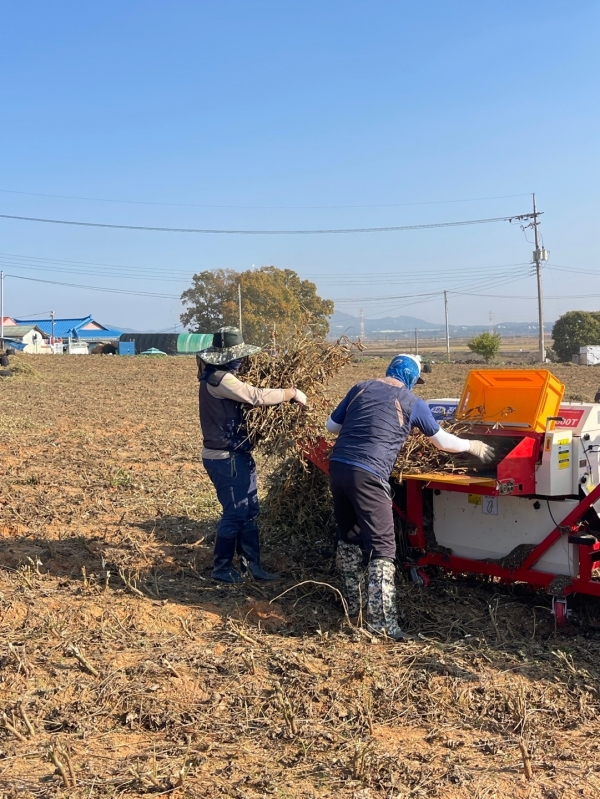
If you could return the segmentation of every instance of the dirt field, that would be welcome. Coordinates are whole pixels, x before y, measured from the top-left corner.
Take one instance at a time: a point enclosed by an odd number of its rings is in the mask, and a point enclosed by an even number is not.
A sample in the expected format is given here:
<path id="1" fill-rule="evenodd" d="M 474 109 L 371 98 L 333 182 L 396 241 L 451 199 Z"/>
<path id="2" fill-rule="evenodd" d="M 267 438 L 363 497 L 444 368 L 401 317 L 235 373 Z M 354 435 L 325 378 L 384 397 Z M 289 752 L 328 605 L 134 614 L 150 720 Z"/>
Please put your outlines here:
<path id="1" fill-rule="evenodd" d="M 538 360 L 538 337 L 505 337 L 501 340 L 498 358 L 500 362 L 511 361 L 530 364 Z M 414 353 L 416 348 L 414 338 L 410 338 L 399 341 L 375 341 L 369 340 L 365 341 L 366 354 L 391 358 L 396 352 Z M 446 361 L 446 340 L 439 338 L 433 339 L 421 338 L 418 343 L 418 353 L 423 357 L 439 361 Z M 471 360 L 484 362 L 482 358 L 469 350 L 468 345 L 469 338 L 450 338 L 450 360 L 455 361 L 462 361 Z M 552 348 L 552 339 L 546 335 L 546 348 Z"/>
<path id="2" fill-rule="evenodd" d="M 210 579 L 211 548 L 205 539 L 213 533 L 219 509 L 200 460 L 201 441 L 197 421 L 195 364 L 192 358 L 21 357 L 34 371 L 0 381 L 0 713 L 0 797 L 87 797 L 170 795 L 185 797 L 330 797 L 443 797 L 447 799 L 569 799 L 600 796 L 600 602 L 580 600 L 576 621 L 556 630 L 547 598 L 524 587 L 436 575 L 427 590 L 403 582 L 399 587 L 402 626 L 422 636 L 416 643 L 392 644 L 377 641 L 346 623 L 334 590 L 305 580 L 338 585 L 332 568 L 330 531 L 324 530 L 322 543 L 299 558 L 275 535 L 264 546 L 264 563 L 283 574 L 277 585 L 216 586 Z M 561 365 L 552 369 L 567 384 L 566 398 L 591 401 L 600 385 L 600 370 Z M 468 367 L 436 364 L 423 389 L 423 396 L 458 396 Z M 386 362 L 374 358 L 348 366 L 330 389 L 332 405 L 356 380 L 381 374 Z M 260 464 L 263 479 L 274 464 Z"/>

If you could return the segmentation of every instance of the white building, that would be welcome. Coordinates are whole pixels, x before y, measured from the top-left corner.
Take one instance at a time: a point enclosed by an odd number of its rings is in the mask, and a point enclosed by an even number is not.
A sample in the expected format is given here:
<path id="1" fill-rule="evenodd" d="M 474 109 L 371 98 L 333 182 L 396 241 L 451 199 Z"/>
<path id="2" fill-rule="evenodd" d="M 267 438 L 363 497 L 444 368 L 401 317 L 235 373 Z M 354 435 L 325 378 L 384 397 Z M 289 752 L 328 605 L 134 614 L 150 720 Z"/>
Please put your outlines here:
<path id="1" fill-rule="evenodd" d="M 4 325 L 3 332 L 4 341 L 6 347 L 14 346 L 17 349 L 24 352 L 34 354 L 39 354 L 47 350 L 47 343 L 43 331 L 35 325 L 28 324 L 26 325 Z"/>

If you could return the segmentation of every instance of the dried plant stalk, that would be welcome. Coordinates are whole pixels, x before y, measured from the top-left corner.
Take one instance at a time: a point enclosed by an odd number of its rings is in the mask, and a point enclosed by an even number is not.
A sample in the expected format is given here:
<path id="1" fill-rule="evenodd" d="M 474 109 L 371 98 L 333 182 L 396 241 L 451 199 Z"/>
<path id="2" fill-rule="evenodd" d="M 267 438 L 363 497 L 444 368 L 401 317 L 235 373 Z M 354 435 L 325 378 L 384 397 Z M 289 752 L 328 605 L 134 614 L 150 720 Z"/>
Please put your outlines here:
<path id="1" fill-rule="evenodd" d="M 24 706 L 22 699 L 17 705 L 17 709 L 26 726 L 31 737 L 35 736 L 35 730 L 28 716 Z"/>
<path id="2" fill-rule="evenodd" d="M 294 560 L 301 560 L 307 551 L 307 543 L 312 547 L 319 542 L 326 547 L 331 545 L 335 524 L 331 495 L 327 476 L 311 463 L 306 462 L 299 449 L 293 455 L 281 461 L 267 478 L 267 493 L 262 503 L 261 516 L 261 527 L 268 543 L 285 547 L 286 552 L 294 552 Z"/>
<path id="3" fill-rule="evenodd" d="M 79 663 L 85 671 L 95 677 L 99 677 L 100 675 L 98 671 L 83 654 L 76 645 L 70 643 L 65 650 L 65 654 L 68 656 L 73 656 Z"/>
<path id="4" fill-rule="evenodd" d="M 64 755 L 64 753 L 56 747 L 52 746 L 48 754 L 48 757 L 59 773 L 61 777 L 64 787 L 68 788 L 73 787 L 70 777 L 65 766 L 59 758 L 59 753 Z"/>
<path id="5" fill-rule="evenodd" d="M 325 388 L 329 380 L 349 363 L 361 346 L 344 337 L 335 342 L 327 342 L 321 337 L 313 335 L 308 328 L 297 330 L 294 335 L 284 341 L 273 342 L 270 348 L 248 360 L 243 378 L 252 385 L 263 388 L 297 387 L 307 394 L 309 406 L 303 407 L 294 402 L 274 406 L 258 407 L 249 410 L 246 415 L 249 438 L 259 451 L 266 455 L 279 457 L 287 454 L 295 447 L 298 440 L 313 441 L 323 434 L 324 422 L 330 410 L 330 403 L 325 395 Z"/>
<path id="6" fill-rule="evenodd" d="M 527 780 L 533 779 L 533 772 L 532 765 L 527 746 L 523 739 L 519 739 L 519 748 L 521 755 L 523 763 L 524 768 L 524 772 Z"/>
<path id="7" fill-rule="evenodd" d="M 4 728 L 10 732 L 21 742 L 27 743 L 27 738 L 18 731 L 14 725 L 9 722 L 8 717 L 6 713 L 2 713 L 2 720 Z"/>
<path id="8" fill-rule="evenodd" d="M 458 474 L 463 474 L 467 472 L 467 466 L 456 460 L 456 454 L 448 453 L 438 449 L 421 431 L 413 429 L 399 453 L 391 476 L 401 481 L 404 475 L 408 476 L 412 474 L 422 474 L 428 472 L 440 472 Z M 446 431 L 459 436 L 470 428 L 462 422 L 451 422 L 444 425 Z"/>

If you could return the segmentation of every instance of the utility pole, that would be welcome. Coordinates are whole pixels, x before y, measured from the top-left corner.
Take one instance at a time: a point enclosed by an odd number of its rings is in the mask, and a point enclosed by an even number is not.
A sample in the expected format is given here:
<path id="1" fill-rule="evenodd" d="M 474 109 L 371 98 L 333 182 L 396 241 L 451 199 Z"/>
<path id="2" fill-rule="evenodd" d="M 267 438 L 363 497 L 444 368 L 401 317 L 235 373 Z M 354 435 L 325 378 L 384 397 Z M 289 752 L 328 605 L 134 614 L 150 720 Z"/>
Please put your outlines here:
<path id="1" fill-rule="evenodd" d="M 415 328 L 415 355 L 418 355 L 418 330 L 419 329 Z"/>
<path id="2" fill-rule="evenodd" d="M 56 354 L 54 352 L 54 326 L 55 312 L 51 310 L 50 314 L 51 318 L 51 336 L 52 354 Z"/>
<path id="3" fill-rule="evenodd" d="M 491 310 L 489 313 L 489 333 L 492 334 L 493 334 L 493 313 Z"/>
<path id="4" fill-rule="evenodd" d="M 539 344 L 539 355 L 541 363 L 545 362 L 546 357 L 544 331 L 543 297 L 541 273 L 541 261 L 548 261 L 548 251 L 539 246 L 538 223 L 538 215 L 536 204 L 535 193 L 533 193 L 533 221 L 532 225 L 534 229 L 535 250 L 533 254 L 537 281 L 538 303 Z"/>
<path id="5" fill-rule="evenodd" d="M 450 361 L 450 343 L 449 322 L 448 305 L 447 290 L 444 290 L 445 322 L 446 344 L 446 348 L 447 360 Z"/>
<path id="6" fill-rule="evenodd" d="M 242 331 L 242 310 L 241 287 L 241 283 L 238 283 L 238 299 L 239 321 L 239 329 L 241 333 Z"/>
<path id="7" fill-rule="evenodd" d="M 360 344 L 364 343 L 365 337 L 364 311 L 361 307 L 360 312 Z"/>

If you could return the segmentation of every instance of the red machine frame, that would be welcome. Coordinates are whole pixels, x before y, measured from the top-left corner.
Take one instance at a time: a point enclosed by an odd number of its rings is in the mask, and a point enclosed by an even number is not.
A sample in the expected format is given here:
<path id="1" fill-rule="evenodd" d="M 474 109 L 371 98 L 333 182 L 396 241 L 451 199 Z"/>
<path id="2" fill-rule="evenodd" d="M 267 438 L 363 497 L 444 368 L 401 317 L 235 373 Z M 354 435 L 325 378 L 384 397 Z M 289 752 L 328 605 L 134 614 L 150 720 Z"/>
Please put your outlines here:
<path id="1" fill-rule="evenodd" d="M 437 566 L 448 572 L 465 573 L 493 576 L 507 583 L 522 582 L 547 591 L 558 575 L 532 569 L 542 556 L 564 535 L 569 535 L 569 543 L 576 545 L 579 561 L 579 577 L 567 578 L 571 582 L 561 589 L 562 598 L 577 593 L 600 597 L 600 579 L 593 579 L 593 570 L 600 561 L 600 541 L 591 541 L 591 537 L 586 537 L 580 525 L 583 515 L 600 497 L 600 484 L 596 487 L 574 507 L 566 517 L 530 552 L 520 566 L 511 568 L 475 559 L 428 551 L 424 528 L 423 499 L 423 488 L 486 495 L 534 495 L 530 473 L 517 462 L 523 457 L 523 464 L 537 458 L 543 434 L 529 433 L 515 448 L 505 460 L 499 464 L 497 481 L 485 481 L 496 485 L 450 483 L 433 479 L 428 480 L 406 477 L 406 513 L 394 501 L 393 509 L 408 526 L 407 542 L 416 554 L 412 562 L 404 564 L 405 568 L 418 569 L 428 566 Z M 306 457 L 325 473 L 329 472 L 328 443 L 322 439 L 317 445 L 305 448 Z M 502 481 L 509 472 L 513 490 L 507 491 L 509 484 Z M 522 476 L 521 482 L 516 481 L 517 474 Z M 512 469 L 507 461 L 513 459 Z M 564 615 L 564 606 L 560 613 Z"/>

